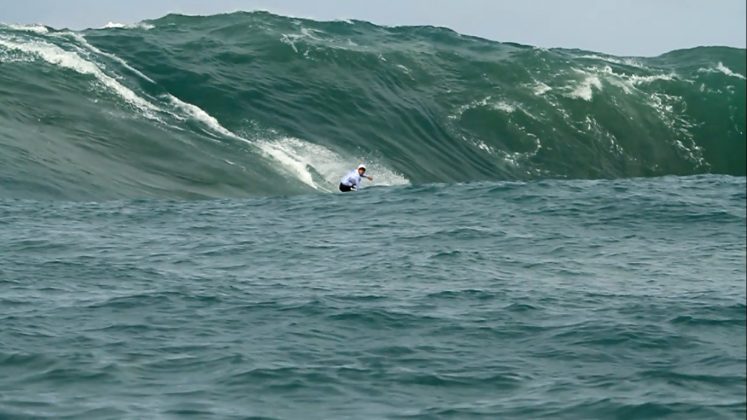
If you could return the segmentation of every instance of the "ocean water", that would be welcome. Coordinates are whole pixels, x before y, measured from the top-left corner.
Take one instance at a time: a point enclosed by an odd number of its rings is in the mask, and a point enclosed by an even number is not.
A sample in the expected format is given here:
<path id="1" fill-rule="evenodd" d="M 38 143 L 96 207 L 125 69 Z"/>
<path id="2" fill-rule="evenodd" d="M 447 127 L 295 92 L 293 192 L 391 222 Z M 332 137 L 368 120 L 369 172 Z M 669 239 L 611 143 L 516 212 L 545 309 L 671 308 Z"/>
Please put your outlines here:
<path id="1" fill-rule="evenodd" d="M 579 50 L 547 49 L 484 40 L 433 27 L 380 27 L 364 22 L 318 22 L 260 13 L 239 13 L 204 17 L 172 15 L 131 27 L 97 29 L 75 32 L 39 26 L 0 26 L 0 197 L 79 200 L 162 198 L 182 199 L 267 196 L 334 191 L 340 176 L 364 160 L 377 175 L 377 185 L 395 185 L 513 180 L 625 178 L 716 173 L 745 177 L 747 149 L 745 145 L 746 59 L 745 49 L 709 47 L 675 51 L 654 58 L 619 57 Z"/>
<path id="2" fill-rule="evenodd" d="M 357 194 L 316 194 L 282 198 L 169 201 L 46 202 L 11 200 L 0 201 L 1 326 L 0 333 L 0 413 L 3 417 L 110 418 L 504 418 L 744 418 L 745 409 L 745 178 L 701 176 L 605 181 L 553 181 L 377 188 Z"/>
<path id="3" fill-rule="evenodd" d="M 216 418 L 314 419 L 449 418 L 744 418 L 747 413 L 745 102 L 745 49 L 702 47 L 644 58 L 492 42 L 433 27 L 384 28 L 364 22 L 317 22 L 259 13 L 238 13 L 208 17 L 168 16 L 153 21 L 77 32 L 40 26 L 0 26 L 0 418 Z M 364 160 L 376 179 L 351 195 L 334 192 L 340 176 Z"/>

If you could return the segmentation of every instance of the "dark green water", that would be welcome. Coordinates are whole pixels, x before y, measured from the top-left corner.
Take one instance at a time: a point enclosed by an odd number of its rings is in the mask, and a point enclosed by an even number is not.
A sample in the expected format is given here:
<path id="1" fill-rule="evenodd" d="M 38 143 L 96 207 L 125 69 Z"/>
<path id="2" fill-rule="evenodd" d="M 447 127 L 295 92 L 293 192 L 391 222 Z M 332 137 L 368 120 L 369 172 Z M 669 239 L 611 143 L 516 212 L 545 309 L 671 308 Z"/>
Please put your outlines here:
<path id="1" fill-rule="evenodd" d="M 746 317 L 745 50 L 714 47 L 672 52 L 656 58 L 617 57 L 576 50 L 548 50 L 482 40 L 431 27 L 385 28 L 362 22 L 316 22 L 255 13 L 200 17 L 169 16 L 133 27 L 74 32 L 42 27 L 0 27 L 0 418 L 170 419 L 593 418 L 746 418 Z M 357 194 L 332 194 L 341 175 L 364 160 L 376 180 Z"/>

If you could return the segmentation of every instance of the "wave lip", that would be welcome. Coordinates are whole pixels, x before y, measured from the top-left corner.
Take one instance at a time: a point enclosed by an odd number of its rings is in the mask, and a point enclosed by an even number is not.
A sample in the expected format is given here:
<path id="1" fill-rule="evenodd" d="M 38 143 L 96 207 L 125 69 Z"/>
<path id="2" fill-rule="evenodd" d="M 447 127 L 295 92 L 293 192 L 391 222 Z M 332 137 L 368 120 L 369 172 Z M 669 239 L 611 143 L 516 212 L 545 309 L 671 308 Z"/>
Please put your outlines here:
<path id="1" fill-rule="evenodd" d="M 151 24 L 144 22 L 139 22 L 135 24 L 127 24 L 115 22 L 110 21 L 100 29 L 138 29 L 149 30 L 154 28 L 155 26 Z"/>

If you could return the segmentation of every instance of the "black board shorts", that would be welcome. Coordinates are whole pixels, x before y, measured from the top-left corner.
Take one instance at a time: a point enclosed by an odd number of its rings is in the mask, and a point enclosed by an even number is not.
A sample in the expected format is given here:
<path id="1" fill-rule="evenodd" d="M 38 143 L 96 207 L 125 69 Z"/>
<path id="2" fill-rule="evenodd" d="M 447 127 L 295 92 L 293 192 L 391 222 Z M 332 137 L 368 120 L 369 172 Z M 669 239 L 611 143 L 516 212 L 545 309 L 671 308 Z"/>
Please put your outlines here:
<path id="1" fill-rule="evenodd" d="M 352 186 L 348 186 L 341 183 L 340 182 L 339 189 L 342 192 L 348 192 L 353 191 L 353 190 Z"/>

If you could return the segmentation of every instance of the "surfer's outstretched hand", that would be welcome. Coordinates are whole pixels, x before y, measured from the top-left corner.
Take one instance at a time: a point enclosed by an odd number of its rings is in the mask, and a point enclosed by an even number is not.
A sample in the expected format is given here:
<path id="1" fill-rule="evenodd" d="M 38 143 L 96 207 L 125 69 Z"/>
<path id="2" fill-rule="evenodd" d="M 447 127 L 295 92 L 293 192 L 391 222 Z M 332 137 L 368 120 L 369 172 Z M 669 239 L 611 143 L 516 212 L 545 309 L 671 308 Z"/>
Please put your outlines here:
<path id="1" fill-rule="evenodd" d="M 371 176 L 367 176 L 367 177 L 369 181 L 373 181 L 373 177 Z"/>

